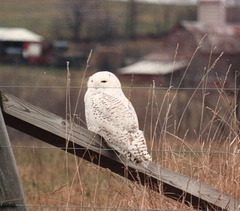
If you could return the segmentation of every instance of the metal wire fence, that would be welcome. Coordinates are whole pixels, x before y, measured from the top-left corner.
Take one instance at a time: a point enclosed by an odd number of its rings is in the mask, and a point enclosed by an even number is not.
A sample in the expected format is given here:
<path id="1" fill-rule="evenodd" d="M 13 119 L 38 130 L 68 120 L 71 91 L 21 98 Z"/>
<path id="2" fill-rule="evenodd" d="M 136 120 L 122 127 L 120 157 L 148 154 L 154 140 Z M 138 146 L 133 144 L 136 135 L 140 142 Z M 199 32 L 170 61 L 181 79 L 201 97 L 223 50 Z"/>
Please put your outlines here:
<path id="1" fill-rule="evenodd" d="M 168 209 L 152 208 L 146 208 L 138 207 L 134 208 L 122 207 L 111 207 L 91 206 L 87 206 L 69 205 L 63 205 L 45 204 L 26 204 L 28 205 L 20 204 L 15 204 L 14 207 L 20 207 L 37 208 L 42 208 L 40 209 L 46 208 L 50 208 L 67 209 L 77 209 L 84 210 L 82 209 L 91 210 L 127 210 L 144 211 L 164 211 Z M 5 207 L 6 209 L 6 205 L 2 205 L 2 207 L 0 203 L 0 208 L 3 207 Z M 181 211 L 180 209 L 179 211 Z"/>
<path id="2" fill-rule="evenodd" d="M 234 87 L 218 87 L 220 88 L 214 87 L 195 87 L 197 88 L 189 87 L 165 87 L 157 86 L 153 88 L 149 86 L 135 86 L 131 87 L 127 86 L 123 86 L 122 89 L 136 89 L 145 90 L 149 90 L 150 88 L 156 90 L 197 90 L 201 91 L 205 90 L 210 91 L 220 91 L 218 90 L 227 91 L 239 91 L 240 89 L 240 88 Z M 19 88 L 38 89 L 85 89 L 88 87 L 86 86 L 56 86 L 50 85 L 52 86 L 44 86 L 26 85 L 0 85 L 0 89 L 7 88 Z M 112 89 L 116 87 L 108 87 Z"/>
<path id="3" fill-rule="evenodd" d="M 63 204 L 58 204 L 15 204 L 16 207 L 27 207 L 33 209 L 37 208 L 42 210 L 46 208 L 47 209 L 66 209 L 89 210 L 134 210 L 151 211 L 164 210 L 166 209 L 152 208 L 146 208 L 138 207 L 132 208 L 126 207 L 102 206 L 85 206 L 69 204 Z M 184 150 L 170 149 L 172 150 L 166 149 L 154 149 L 148 151 L 151 153 L 168 153 L 185 154 L 189 154 L 193 153 L 194 154 L 221 155 L 225 155 L 236 156 L 240 155 L 240 151 L 234 151 L 212 150 Z M 218 90 L 227 91 L 239 91 L 240 88 L 184 88 L 170 87 L 172 88 L 166 87 L 121 87 L 124 89 L 133 89 L 147 90 L 152 89 L 161 91 L 172 90 L 184 90 L 189 91 L 194 90 L 205 91 L 203 90 L 214 91 L 220 91 Z M 57 89 L 76 89 L 74 90 L 82 89 L 86 89 L 86 86 L 70 86 L 72 87 L 66 86 L 0 86 L 0 89 L 12 89 L 10 88 L 17 89 Z M 19 141 L 16 145 L 8 146 L 0 146 L 0 148 L 11 148 L 17 150 L 33 149 L 42 150 L 56 150 L 57 148 L 53 146 L 48 146 L 26 145 L 28 144 L 23 145 L 19 145 Z M 80 147 L 57 147 L 63 150 L 86 150 L 86 148 Z M 100 150 L 107 151 L 114 149 L 105 148 Z M 0 203 L 0 210 L 4 205 Z"/>
<path id="4" fill-rule="evenodd" d="M 239 151 L 235 152 L 231 151 L 210 151 L 192 150 L 170 150 L 160 149 L 158 150 L 148 150 L 149 153 L 153 152 L 156 153 L 177 153 L 182 154 L 186 153 L 191 154 L 189 153 L 200 154 L 223 154 L 236 155 L 240 155 L 240 153 Z M 57 148 L 53 146 L 38 146 L 22 145 L 16 146 L 12 145 L 14 146 L 0 146 L 0 148 L 4 148 L 21 149 L 35 149 L 48 150 L 46 149 L 53 150 L 57 149 L 68 150 L 86 150 L 86 148 L 80 147 L 59 147 Z M 113 149 L 107 148 L 103 148 L 102 151 L 113 151 Z"/>

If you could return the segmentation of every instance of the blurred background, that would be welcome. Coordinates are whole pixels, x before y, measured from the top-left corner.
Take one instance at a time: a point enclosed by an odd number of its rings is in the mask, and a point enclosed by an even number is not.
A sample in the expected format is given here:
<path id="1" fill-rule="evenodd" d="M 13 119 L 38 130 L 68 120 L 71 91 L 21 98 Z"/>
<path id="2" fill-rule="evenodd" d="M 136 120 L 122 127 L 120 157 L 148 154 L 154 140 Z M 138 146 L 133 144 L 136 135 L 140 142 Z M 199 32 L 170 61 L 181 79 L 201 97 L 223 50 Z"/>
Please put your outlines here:
<path id="1" fill-rule="evenodd" d="M 161 52 L 166 51 L 168 46 L 176 48 L 176 42 L 181 46 L 188 41 L 176 37 L 181 31 L 186 30 L 192 34 L 192 36 L 197 36 L 200 29 L 203 34 L 208 30 L 203 27 L 196 29 L 198 23 L 204 25 L 211 22 L 212 26 L 221 23 L 238 24 L 240 20 L 239 9 L 239 3 L 237 0 L 220 1 L 205 1 L 183 0 L 179 1 L 155 0 L 148 1 L 131 0 L 127 1 L 95 0 L 84 1 L 74 0 L 69 1 L 57 0 L 47 2 L 24 0 L 19 6 L 17 1 L 1 1 L 0 38 L 0 54 L 1 58 L 0 62 L 23 63 L 42 65 L 66 66 L 66 60 L 70 61 L 72 66 L 80 67 L 85 64 L 90 49 L 93 49 L 94 53 L 92 60 L 92 68 L 103 69 L 109 69 L 113 71 L 133 63 L 144 57 L 150 53 L 157 51 Z M 178 40 L 173 43 L 169 40 L 165 42 L 164 38 L 168 38 L 171 34 L 173 40 Z M 165 45 L 163 51 L 162 42 L 164 41 Z M 189 41 L 188 45 L 192 45 L 192 40 Z M 169 52 L 173 58 L 173 52 Z M 205 11 L 204 15 L 201 11 Z M 190 22 L 191 26 L 187 26 Z"/>
<path id="2" fill-rule="evenodd" d="M 143 87 L 142 91 L 136 88 L 135 92 L 141 92 L 148 100 L 150 86 L 154 86 L 162 96 L 155 98 L 161 102 L 170 87 L 171 96 L 177 91 L 183 97 L 174 97 L 172 108 L 173 112 L 170 125 L 182 123 L 178 128 L 182 136 L 188 129 L 190 137 L 195 136 L 200 130 L 200 122 L 205 125 L 203 116 L 201 112 L 207 115 L 206 119 L 211 119 L 212 111 L 203 112 L 205 104 L 214 111 L 210 101 L 214 98 L 218 98 L 219 90 L 223 91 L 230 102 L 221 106 L 229 108 L 229 104 L 234 107 L 235 118 L 238 114 L 237 98 L 240 47 L 240 6 L 238 1 L 208 0 L 191 1 L 187 0 L 178 1 L 156 0 L 147 1 L 133 0 L 126 1 L 94 0 L 85 1 L 73 0 L 69 1 L 59 0 L 46 2 L 25 0 L 20 4 L 13 0 L 11 1 L 2 1 L 0 11 L 0 55 L 1 85 L 13 92 L 14 87 L 23 86 L 14 90 L 15 94 L 21 93 L 22 97 L 29 96 L 34 89 L 45 96 L 45 101 L 39 100 L 38 96 L 34 97 L 27 97 L 39 104 L 46 104 L 59 114 L 65 115 L 65 97 L 64 86 L 66 86 L 66 62 L 69 61 L 72 74 L 71 86 L 76 86 L 71 93 L 76 100 L 74 93 L 80 85 L 84 88 L 87 79 L 82 79 L 90 51 L 92 51 L 86 78 L 97 71 L 106 70 L 116 73 L 125 87 Z M 42 88 L 49 85 L 62 86 L 62 90 L 54 88 L 54 93 L 58 91 L 62 92 L 62 97 L 59 97 L 58 110 L 54 102 L 47 102 L 53 97 L 47 97 L 52 89 Z M 144 127 L 146 101 L 143 107 L 141 102 L 137 101 L 138 96 L 134 95 L 132 100 L 139 112 L 140 126 Z M 84 122 L 83 104 L 78 107 Z M 197 121 L 191 123 L 188 118 L 195 114 L 200 118 L 190 118 Z M 202 109 L 195 111 L 196 106 Z M 28 90 L 23 92 L 24 86 Z M 172 130 L 176 130 L 171 125 Z M 150 124 L 146 124 L 148 128 Z"/>
<path id="3" fill-rule="evenodd" d="M 240 0 L 83 0 L 53 0 L 49 1 L 27 0 L 0 0 L 0 89 L 67 119 L 74 115 L 77 124 L 86 128 L 83 97 L 86 90 L 87 78 L 97 71 L 105 70 L 113 72 L 119 77 L 126 95 L 134 105 L 139 119 L 140 129 L 144 130 L 150 152 L 155 162 L 167 168 L 194 177 L 236 197 L 240 197 L 239 126 L 239 108 L 240 96 L 238 92 L 240 85 L 239 75 L 240 59 Z M 184 205 L 159 196 L 148 193 L 142 198 L 142 189 L 126 182 L 122 187 L 123 180 L 86 163 L 50 146 L 12 129 L 8 128 L 24 189 L 27 201 L 42 210 L 41 205 L 54 205 L 57 210 L 61 204 L 79 206 L 76 210 L 102 205 L 108 207 L 139 208 L 142 204 L 144 208 L 187 209 Z M 67 61 L 70 61 L 70 73 L 67 77 Z M 108 201 L 113 194 L 116 201 Z M 87 64 L 87 62 L 91 49 L 92 53 Z M 81 163 L 81 169 L 77 168 Z M 54 209 L 46 206 L 50 210 Z"/>

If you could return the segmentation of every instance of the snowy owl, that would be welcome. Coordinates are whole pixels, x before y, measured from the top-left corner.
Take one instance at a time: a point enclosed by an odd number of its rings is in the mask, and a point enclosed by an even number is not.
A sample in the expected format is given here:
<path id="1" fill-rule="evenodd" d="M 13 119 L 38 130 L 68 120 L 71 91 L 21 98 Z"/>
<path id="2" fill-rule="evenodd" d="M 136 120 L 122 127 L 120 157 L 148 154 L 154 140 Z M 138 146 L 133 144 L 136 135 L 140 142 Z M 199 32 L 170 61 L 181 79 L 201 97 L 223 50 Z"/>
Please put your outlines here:
<path id="1" fill-rule="evenodd" d="M 87 85 L 87 90 L 84 98 L 85 106 L 85 115 L 88 129 L 93 132 L 100 135 L 105 139 L 109 146 L 124 156 L 128 160 L 130 160 L 135 163 L 146 163 L 153 160 L 148 153 L 145 139 L 143 133 L 139 128 L 138 119 L 135 111 L 130 101 L 126 97 L 122 91 L 120 82 L 114 74 L 106 71 L 96 73 L 89 78 Z"/>

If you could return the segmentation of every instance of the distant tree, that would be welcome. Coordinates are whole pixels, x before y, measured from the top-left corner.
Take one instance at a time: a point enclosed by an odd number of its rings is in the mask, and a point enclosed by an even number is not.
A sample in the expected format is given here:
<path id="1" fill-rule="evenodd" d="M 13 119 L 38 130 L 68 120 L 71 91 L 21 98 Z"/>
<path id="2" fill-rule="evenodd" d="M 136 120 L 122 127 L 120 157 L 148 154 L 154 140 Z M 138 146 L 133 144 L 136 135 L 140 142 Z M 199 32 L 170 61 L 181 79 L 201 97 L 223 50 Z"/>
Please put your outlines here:
<path id="1" fill-rule="evenodd" d="M 170 22 L 171 24 L 172 20 L 170 9 L 170 6 L 168 5 L 162 5 L 162 7 L 160 11 L 159 12 L 155 12 L 154 17 L 154 24 L 156 29 L 155 33 L 158 34 L 165 32 L 169 30 Z"/>
<path id="2" fill-rule="evenodd" d="M 72 40 L 78 42 L 83 39 L 94 40 L 111 38 L 112 36 L 116 34 L 116 27 L 113 27 L 116 25 L 114 17 L 108 9 L 108 7 L 104 4 L 108 1 L 102 0 L 71 0 L 68 4 L 66 11 L 65 20 L 68 27 L 72 36 Z"/>
<path id="3" fill-rule="evenodd" d="M 71 0 L 66 8 L 67 8 L 67 11 L 65 15 L 65 20 L 68 27 L 72 35 L 72 39 L 76 42 L 80 41 L 81 39 L 81 32 L 84 21 L 84 14 L 86 11 L 87 6 L 88 8 L 88 1 L 75 0 Z"/>
<path id="4" fill-rule="evenodd" d="M 78 42 L 80 38 L 80 33 L 83 20 L 82 9 L 81 7 L 76 7 L 78 8 L 72 8 L 73 11 L 72 16 L 72 21 L 73 19 L 71 27 L 72 28 L 73 36 L 74 41 Z"/>
<path id="5" fill-rule="evenodd" d="M 118 33 L 118 20 L 115 15 L 111 12 L 111 9 L 107 6 L 106 1 L 98 1 L 98 4 L 95 3 L 92 8 L 91 11 L 93 11 L 91 15 L 90 13 L 86 18 L 85 25 L 85 30 L 88 37 L 89 38 L 93 40 L 109 40 L 114 38 Z"/>
<path id="6" fill-rule="evenodd" d="M 135 0 L 128 0 L 127 9 L 126 26 L 126 33 L 130 38 L 134 38 L 136 36 L 137 22 L 137 2 L 136 4 Z"/>
<path id="7" fill-rule="evenodd" d="M 156 34 L 168 32 L 170 29 L 180 22 L 184 20 L 189 20 L 191 21 L 196 20 L 196 7 L 194 6 L 179 6 L 175 5 L 175 6 L 165 4 L 167 5 L 162 5 L 159 11 L 155 13 L 155 17 L 154 22 L 156 29 Z"/>

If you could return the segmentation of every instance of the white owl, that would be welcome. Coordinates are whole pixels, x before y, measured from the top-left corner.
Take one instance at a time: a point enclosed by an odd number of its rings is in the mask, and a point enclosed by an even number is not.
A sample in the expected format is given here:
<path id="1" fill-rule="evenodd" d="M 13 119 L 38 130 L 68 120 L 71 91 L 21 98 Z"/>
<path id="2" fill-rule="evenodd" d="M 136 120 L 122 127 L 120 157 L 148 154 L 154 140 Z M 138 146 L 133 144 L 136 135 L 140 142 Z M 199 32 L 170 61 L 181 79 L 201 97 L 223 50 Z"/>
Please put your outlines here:
<path id="1" fill-rule="evenodd" d="M 104 71 L 102 72 L 97 72 L 89 78 L 87 86 L 87 91 L 84 98 L 85 106 L 85 115 L 88 129 L 93 132 L 103 137 L 107 141 L 108 145 L 128 159 L 136 163 L 153 161 L 151 157 L 148 153 L 145 139 L 143 133 L 139 128 L 137 115 L 130 101 L 126 97 L 122 91 L 120 82 L 116 76 L 110 72 Z"/>

